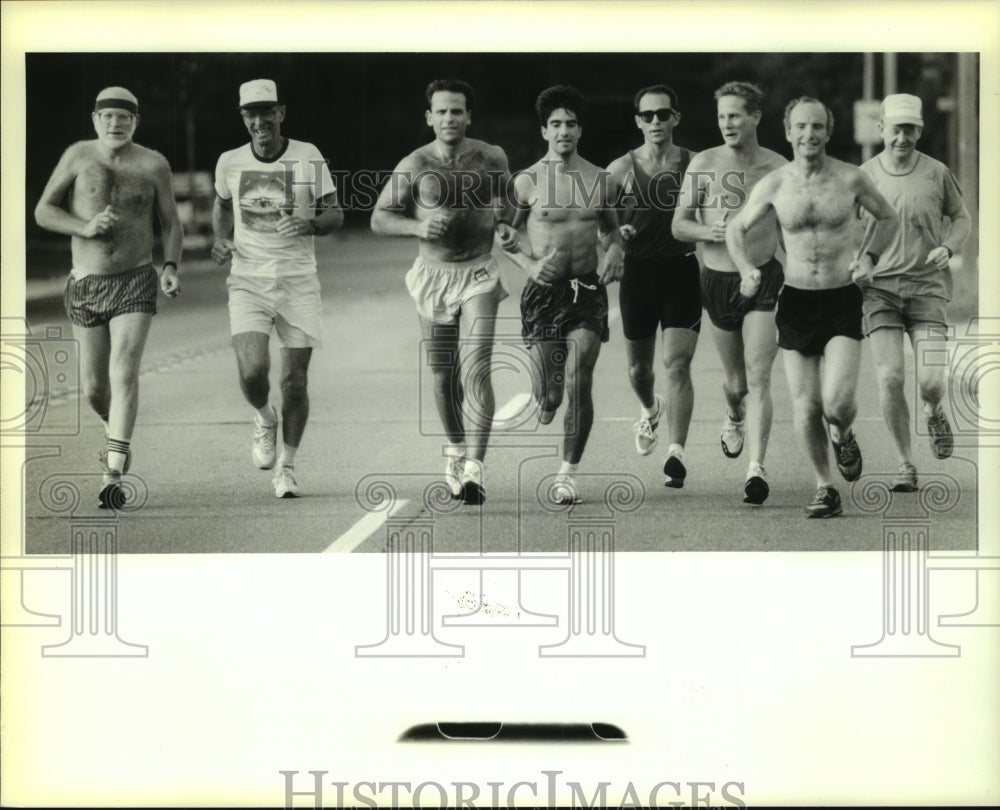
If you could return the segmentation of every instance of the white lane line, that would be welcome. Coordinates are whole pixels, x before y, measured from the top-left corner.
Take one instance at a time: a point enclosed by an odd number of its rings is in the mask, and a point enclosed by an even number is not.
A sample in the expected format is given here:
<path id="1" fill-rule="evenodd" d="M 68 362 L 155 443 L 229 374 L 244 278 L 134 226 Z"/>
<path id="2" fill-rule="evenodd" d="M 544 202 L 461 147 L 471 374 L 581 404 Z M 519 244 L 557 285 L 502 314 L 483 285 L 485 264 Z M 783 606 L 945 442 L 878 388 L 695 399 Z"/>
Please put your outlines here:
<path id="1" fill-rule="evenodd" d="M 509 420 L 521 414 L 530 402 L 532 398 L 530 392 L 521 392 L 514 396 L 501 407 L 495 411 L 493 419 L 493 425 L 496 426 L 504 424 Z"/>
<path id="2" fill-rule="evenodd" d="M 388 517 L 401 509 L 408 501 L 404 499 L 397 502 L 390 510 L 382 512 L 369 512 L 325 549 L 324 553 L 351 553 L 367 539 L 384 525 Z"/>

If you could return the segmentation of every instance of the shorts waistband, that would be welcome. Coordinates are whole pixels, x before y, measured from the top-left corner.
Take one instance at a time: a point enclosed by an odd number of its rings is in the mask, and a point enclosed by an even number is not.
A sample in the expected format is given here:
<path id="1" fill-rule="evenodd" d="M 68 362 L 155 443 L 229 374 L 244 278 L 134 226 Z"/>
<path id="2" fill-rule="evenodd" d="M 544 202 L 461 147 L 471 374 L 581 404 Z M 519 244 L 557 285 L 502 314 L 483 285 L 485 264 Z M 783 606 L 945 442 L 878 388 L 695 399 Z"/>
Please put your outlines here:
<path id="1" fill-rule="evenodd" d="M 488 267 L 496 261 L 493 255 L 490 253 L 472 259 L 459 262 L 446 262 L 433 260 L 429 260 L 422 256 L 417 256 L 417 262 L 423 267 L 429 270 L 439 270 L 456 273 Z"/>
<path id="2" fill-rule="evenodd" d="M 151 269 L 155 270 L 153 263 L 146 263 L 126 270 L 109 273 L 91 272 L 80 272 L 75 268 L 71 268 L 70 273 L 70 277 L 77 281 L 87 277 L 94 276 L 108 278 L 119 278 L 126 275 L 139 273 Z"/>
<path id="3" fill-rule="evenodd" d="M 709 274 L 713 274 L 719 276 L 739 276 L 739 270 L 726 271 L 718 270 L 705 265 L 704 271 Z M 757 266 L 757 269 L 763 271 L 781 267 L 780 263 L 775 256 L 762 264 Z"/>
<path id="4" fill-rule="evenodd" d="M 846 285 L 834 288 L 808 289 L 798 288 L 785 283 L 783 287 L 782 292 L 785 297 L 804 299 L 811 298 L 815 299 L 824 298 L 832 300 L 857 296 L 861 295 L 861 289 L 853 282 Z"/>

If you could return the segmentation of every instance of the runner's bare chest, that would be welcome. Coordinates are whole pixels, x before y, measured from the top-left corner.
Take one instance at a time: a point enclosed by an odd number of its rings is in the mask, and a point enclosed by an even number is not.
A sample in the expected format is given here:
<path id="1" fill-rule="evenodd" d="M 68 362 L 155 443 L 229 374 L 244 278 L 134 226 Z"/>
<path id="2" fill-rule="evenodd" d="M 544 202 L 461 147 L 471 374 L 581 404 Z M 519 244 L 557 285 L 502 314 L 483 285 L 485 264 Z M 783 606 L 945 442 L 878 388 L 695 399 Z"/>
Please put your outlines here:
<path id="1" fill-rule="evenodd" d="M 774 206 L 784 229 L 789 232 L 810 231 L 838 231 L 846 225 L 853 215 L 855 197 L 837 174 L 828 174 L 821 177 L 804 179 L 790 175 L 784 179 L 774 202 Z"/>

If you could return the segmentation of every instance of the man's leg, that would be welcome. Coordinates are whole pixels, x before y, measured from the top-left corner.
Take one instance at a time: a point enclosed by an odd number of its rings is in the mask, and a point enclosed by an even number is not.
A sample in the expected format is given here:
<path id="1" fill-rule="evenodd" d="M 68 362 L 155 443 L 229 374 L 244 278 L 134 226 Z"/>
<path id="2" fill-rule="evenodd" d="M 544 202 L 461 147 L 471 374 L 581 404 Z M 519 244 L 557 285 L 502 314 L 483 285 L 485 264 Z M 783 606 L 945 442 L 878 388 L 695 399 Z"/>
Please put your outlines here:
<path id="1" fill-rule="evenodd" d="M 726 419 L 723 424 L 721 440 L 723 452 L 727 457 L 734 458 L 742 453 L 745 431 L 745 419 L 746 415 L 745 398 L 748 392 L 748 385 L 744 357 L 744 338 L 742 332 L 724 330 L 709 321 L 714 342 L 723 367 L 723 390 L 727 405 Z"/>
<path id="2" fill-rule="evenodd" d="M 432 385 L 436 406 L 442 425 L 451 444 L 464 446 L 465 432 L 462 411 L 464 396 L 460 378 L 459 349 L 459 326 L 457 320 L 450 324 L 436 323 L 419 317 L 424 341 L 423 353 L 431 373 Z"/>
<path id="3" fill-rule="evenodd" d="M 592 394 L 593 372 L 601 347 L 600 336 L 587 329 L 575 329 L 566 337 L 569 349 L 566 367 L 567 410 L 564 421 L 565 434 L 563 458 L 566 463 L 576 466 L 581 460 L 593 422 L 594 414 Z"/>
<path id="4" fill-rule="evenodd" d="M 743 326 L 743 340 L 745 364 L 745 385 L 747 393 L 747 403 L 750 465 L 763 465 L 766 454 L 773 417 L 773 404 L 771 390 L 771 375 L 778 348 L 775 329 L 774 312 L 752 311 L 745 315 Z"/>
<path id="5" fill-rule="evenodd" d="M 247 402 L 255 409 L 252 455 L 252 462 L 258 469 L 270 469 L 275 465 L 276 455 L 278 415 L 269 402 L 270 388 L 269 379 L 270 363 L 269 334 L 257 331 L 244 331 L 236 334 L 232 337 L 241 389 Z"/>
<path id="6" fill-rule="evenodd" d="M 910 333 L 910 337 L 914 350 L 918 385 L 922 402 L 923 415 L 928 426 L 932 451 L 939 460 L 950 457 L 953 452 L 954 440 L 950 425 L 943 411 L 942 404 L 946 388 L 948 364 L 939 364 L 929 365 L 922 362 L 923 348 L 916 345 L 917 338 L 939 341 L 942 351 L 947 351 L 945 327 L 939 324 L 922 323 L 913 327 Z"/>
<path id="7" fill-rule="evenodd" d="M 911 440 L 909 412 L 904 390 L 905 380 L 903 337 L 902 329 L 890 327 L 884 327 L 873 330 L 868 337 L 879 386 L 879 398 L 884 419 L 897 451 L 899 464 L 911 462 Z"/>
<path id="8" fill-rule="evenodd" d="M 854 481 L 860 476 L 862 469 L 862 457 L 852 427 L 857 411 L 856 392 L 861 352 L 861 341 L 843 336 L 835 336 L 829 340 L 824 349 L 821 388 L 824 415 L 829 427 L 838 469 L 846 481 Z"/>
<path id="9" fill-rule="evenodd" d="M 694 393 L 690 370 L 690 365 L 696 349 L 699 334 L 691 329 L 675 328 L 663 329 L 663 360 L 666 371 L 666 415 L 671 446 L 677 445 L 682 451 L 686 442 L 694 405 Z"/>
<path id="10" fill-rule="evenodd" d="M 814 471 L 817 488 L 831 485 L 828 438 L 824 425 L 820 378 L 820 356 L 807 356 L 789 348 L 782 351 L 792 405 L 794 430 Z"/>
<path id="11" fill-rule="evenodd" d="M 95 327 L 85 327 L 73 325 L 73 334 L 79 346 L 81 369 L 81 386 L 84 398 L 102 421 L 107 432 L 111 401 L 111 389 L 109 375 L 109 366 L 111 350 L 110 330 L 107 325 Z"/>
<path id="12" fill-rule="evenodd" d="M 464 303 L 460 319 L 461 339 L 461 389 L 464 395 L 463 410 L 463 423 L 468 419 L 468 457 L 481 462 L 485 456 L 495 410 L 495 397 L 492 376 L 492 358 L 498 301 L 495 292 L 475 296 Z"/>
<path id="13" fill-rule="evenodd" d="M 539 421 L 543 424 L 550 423 L 564 398 L 565 382 L 565 368 L 568 358 L 576 350 L 567 345 L 567 341 L 562 339 L 542 339 L 532 345 L 529 350 L 533 361 L 532 394 L 539 411 Z"/>
<path id="14" fill-rule="evenodd" d="M 292 458 L 295 450 L 299 447 L 309 415 L 308 378 L 308 369 L 312 352 L 311 346 L 302 348 L 282 348 L 280 352 L 282 361 L 280 388 L 282 396 L 282 436 L 284 448 L 292 448 Z"/>
<path id="15" fill-rule="evenodd" d="M 636 340 L 625 339 L 626 355 L 627 359 L 629 380 L 632 388 L 644 408 L 655 409 L 654 385 L 655 381 L 655 374 L 653 368 L 656 344 L 656 337 L 654 333 L 647 338 Z"/>
<path id="16" fill-rule="evenodd" d="M 131 440 L 138 408 L 139 374 L 142 355 L 152 319 L 151 313 L 131 312 L 114 317 L 109 323 L 110 343 L 109 376 L 111 395 L 109 418 L 109 438 L 127 442 Z M 109 454 L 109 466 L 113 469 L 122 469 L 117 467 Z"/>

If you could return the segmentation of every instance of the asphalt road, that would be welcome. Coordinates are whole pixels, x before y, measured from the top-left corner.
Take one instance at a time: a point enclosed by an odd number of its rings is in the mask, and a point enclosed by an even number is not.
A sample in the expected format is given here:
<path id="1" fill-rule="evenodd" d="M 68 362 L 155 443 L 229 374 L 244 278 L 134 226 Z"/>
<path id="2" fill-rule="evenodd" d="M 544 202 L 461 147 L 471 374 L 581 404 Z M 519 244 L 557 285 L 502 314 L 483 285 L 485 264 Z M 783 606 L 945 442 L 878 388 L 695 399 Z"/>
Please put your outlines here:
<path id="1" fill-rule="evenodd" d="M 417 249 L 411 240 L 378 239 L 366 233 L 348 233 L 317 241 L 324 297 L 324 347 L 314 353 L 310 374 L 311 415 L 296 466 L 304 498 L 276 500 L 267 473 L 250 464 L 251 411 L 240 395 L 229 339 L 223 270 L 205 261 L 187 265 L 181 298 L 160 301 L 143 361 L 132 473 L 142 504 L 118 516 L 121 553 L 167 553 L 381 551 L 386 547 L 385 511 L 370 514 L 358 499 L 374 482 L 388 482 L 394 522 L 426 517 L 425 488 L 441 478 L 443 438 L 421 368 L 419 327 L 402 279 Z M 869 350 L 864 348 L 856 429 L 865 459 L 865 474 L 856 485 L 840 482 L 845 514 L 836 520 L 807 520 L 802 510 L 813 494 L 812 475 L 793 435 L 787 386 L 780 356 L 773 367 L 774 425 L 766 464 L 772 495 L 761 508 L 741 504 L 746 458 L 727 460 L 718 446 L 724 408 L 721 367 L 707 330 L 701 337 L 694 361 L 695 411 L 685 455 L 689 479 L 682 490 L 664 488 L 662 470 L 665 436 L 652 457 L 636 455 L 631 431 L 639 406 L 628 384 L 615 287 L 612 291 L 612 338 L 602 351 L 595 373 L 595 422 L 579 475 L 585 502 L 570 513 L 549 511 L 538 502 L 537 490 L 558 467 L 562 410 L 552 425 L 538 428 L 521 404 L 529 384 L 519 334 L 518 301 L 523 279 L 513 264 L 500 260 L 511 296 L 501 305 L 494 373 L 497 404 L 509 418 L 496 429 L 487 459 L 487 504 L 435 512 L 434 551 L 463 553 L 565 551 L 568 525 L 594 518 L 611 524 L 620 551 L 729 551 L 880 550 L 886 513 L 871 501 L 871 481 L 889 481 L 896 465 L 880 412 Z M 64 555 L 69 549 L 65 503 L 53 504 L 51 489 L 60 479 L 72 478 L 83 496 L 75 515 L 95 514 L 102 429 L 69 382 L 54 385 L 44 417 L 46 429 L 31 439 L 25 471 L 25 552 Z M 930 518 L 930 548 L 975 550 L 977 525 L 976 448 L 958 446 L 952 460 L 934 460 L 923 435 L 914 439 L 921 484 L 946 495 L 947 509 L 929 511 L 918 494 L 893 495 L 891 514 Z M 58 298 L 29 301 L 26 314 L 33 336 L 59 326 L 63 338 L 72 335 Z M 907 385 L 911 410 L 915 399 L 911 374 Z"/>

